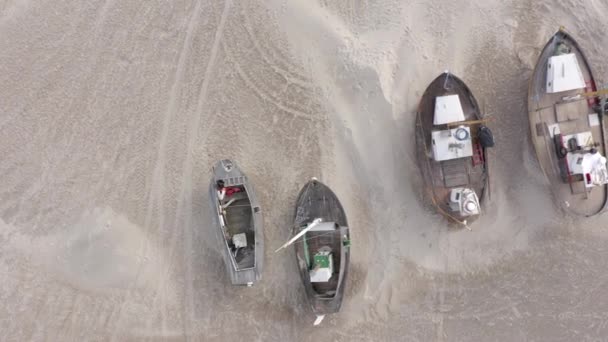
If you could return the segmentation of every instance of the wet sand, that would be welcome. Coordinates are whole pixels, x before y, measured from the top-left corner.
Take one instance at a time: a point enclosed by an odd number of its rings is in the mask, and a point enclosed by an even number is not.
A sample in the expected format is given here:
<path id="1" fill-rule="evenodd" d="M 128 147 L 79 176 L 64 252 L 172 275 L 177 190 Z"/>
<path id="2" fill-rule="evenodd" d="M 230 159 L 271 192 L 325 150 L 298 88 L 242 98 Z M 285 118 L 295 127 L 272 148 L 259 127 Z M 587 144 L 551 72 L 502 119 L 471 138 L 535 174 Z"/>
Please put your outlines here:
<path id="1" fill-rule="evenodd" d="M 586 53 L 599 84 L 608 84 L 606 2 L 600 1 L 463 1 L 268 0 L 264 1 L 100 2 L 0 0 L 0 261 L 0 330 L 5 340 L 140 340 L 379 341 L 478 341 L 497 340 L 574 341 L 597 340 L 608 336 L 605 264 L 608 220 L 606 214 L 583 220 L 568 216 L 555 205 L 530 144 L 526 102 L 528 80 L 542 47 L 560 26 L 565 26 Z M 428 83 L 447 68 L 466 82 L 487 114 L 498 145 L 491 151 L 491 198 L 472 231 L 451 229 L 424 199 L 420 172 L 415 162 L 414 125 L 416 106 Z M 291 251 L 273 252 L 289 238 L 294 200 L 301 186 L 313 175 L 329 185 L 343 201 L 352 233 L 351 273 L 341 313 L 329 317 L 315 329 Z M 263 204 L 266 252 L 263 280 L 253 288 L 231 288 L 212 231 L 207 191 L 212 163 L 226 157 L 234 159 L 250 177 Z"/>

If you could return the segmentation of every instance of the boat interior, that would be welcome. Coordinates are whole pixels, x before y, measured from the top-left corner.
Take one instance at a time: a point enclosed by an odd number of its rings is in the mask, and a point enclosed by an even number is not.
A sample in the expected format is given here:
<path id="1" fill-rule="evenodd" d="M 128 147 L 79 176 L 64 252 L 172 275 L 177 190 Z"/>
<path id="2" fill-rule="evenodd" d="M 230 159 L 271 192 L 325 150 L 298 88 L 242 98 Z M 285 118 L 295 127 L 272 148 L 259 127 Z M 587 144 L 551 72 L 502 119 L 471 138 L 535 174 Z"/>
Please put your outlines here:
<path id="1" fill-rule="evenodd" d="M 329 188 L 320 182 L 310 181 L 301 191 L 297 202 L 295 220 L 294 235 L 306 227 L 316 219 L 321 218 L 322 222 L 311 228 L 295 244 L 296 255 L 299 261 L 301 275 L 306 283 L 310 284 L 310 295 L 321 300 L 332 300 L 339 296 L 341 286 L 348 267 L 349 239 L 348 225 L 344 211 L 338 199 Z"/>
<path id="2" fill-rule="evenodd" d="M 576 97 L 583 92 L 591 92 L 597 90 L 585 58 L 576 45 L 568 36 L 557 34 L 544 50 L 532 80 L 529 102 L 533 141 L 537 150 L 539 161 L 550 180 L 557 196 L 573 212 L 586 215 L 591 215 L 601 210 L 606 200 L 606 186 L 589 186 L 582 174 L 575 174 L 568 162 L 570 157 L 578 156 L 583 157 L 593 149 L 605 157 L 604 135 L 602 129 L 603 120 L 597 108 L 598 104 L 597 98 Z M 549 60 L 556 56 L 562 58 L 573 56 L 574 61 L 554 61 L 557 70 L 553 86 L 550 80 L 553 75 L 547 76 L 552 70 Z M 558 80 L 562 81 L 564 89 L 554 89 L 550 92 L 548 88 L 558 86 Z M 570 62 L 572 70 L 568 69 Z"/>
<path id="3" fill-rule="evenodd" d="M 230 195 L 226 195 L 224 199 L 219 201 L 219 205 L 221 206 L 224 223 L 223 230 L 225 240 L 235 264 L 236 270 L 243 270 L 255 267 L 255 233 L 252 208 L 251 203 L 246 189 L 243 185 L 233 186 L 241 190 Z"/>
<path id="4" fill-rule="evenodd" d="M 422 134 L 418 141 L 422 141 L 425 152 L 425 158 L 421 162 L 426 165 L 426 172 L 423 172 L 432 193 L 433 201 L 442 211 L 459 220 L 463 218 L 451 211 L 449 202 L 451 189 L 462 187 L 473 189 L 478 197 L 482 198 L 486 180 L 485 153 L 478 138 L 478 131 L 483 122 L 479 115 L 479 109 L 470 92 L 463 83 L 450 74 L 444 74 L 430 84 L 425 93 L 419 107 L 418 125 L 422 128 Z M 454 133 L 460 127 L 466 128 L 470 137 L 470 153 L 462 157 L 450 156 L 443 160 L 437 161 L 434 157 L 436 150 L 437 140 L 435 135 L 437 131 L 450 132 Z M 457 95 L 462 111 L 462 120 L 446 123 L 438 123 L 435 118 L 437 107 L 436 101 L 441 97 L 447 97 Z M 447 150 L 452 151 L 454 146 L 457 141 L 452 139 L 449 143 Z"/>
<path id="5" fill-rule="evenodd" d="M 333 271 L 330 279 L 326 282 L 311 282 L 312 287 L 319 297 L 324 297 L 331 298 L 336 294 L 336 290 L 338 286 L 341 257 L 341 229 L 337 224 L 333 223 L 330 225 L 326 224 L 324 229 L 307 232 L 303 237 L 304 251 L 307 264 L 310 271 L 314 266 L 314 256 L 319 252 L 330 252 L 333 259 Z"/>

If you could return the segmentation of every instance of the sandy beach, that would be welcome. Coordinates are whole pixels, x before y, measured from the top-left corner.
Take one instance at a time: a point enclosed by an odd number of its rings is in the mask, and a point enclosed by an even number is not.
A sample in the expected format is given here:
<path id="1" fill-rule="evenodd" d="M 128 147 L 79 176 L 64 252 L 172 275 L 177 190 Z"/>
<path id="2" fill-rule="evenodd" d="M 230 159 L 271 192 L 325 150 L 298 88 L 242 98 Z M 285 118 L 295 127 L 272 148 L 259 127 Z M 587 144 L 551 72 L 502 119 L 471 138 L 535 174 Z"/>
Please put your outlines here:
<path id="1" fill-rule="evenodd" d="M 583 219 L 564 214 L 554 200 L 530 142 L 526 100 L 529 78 L 544 45 L 562 25 L 576 38 L 587 57 L 599 85 L 608 85 L 608 3 L 604 0 L 491 0 L 483 1 L 313 0 L 57 1 L 0 0 L 0 302 L 0 329 L 3 341 L 245 340 L 266 341 L 595 341 L 608 337 L 607 214 Z M 489 120 L 497 145 L 490 151 L 491 197 L 471 231 L 453 228 L 428 204 L 416 160 L 414 135 L 416 107 L 428 83 L 448 69 L 469 85 Z M 290 237 L 295 200 L 300 187 L 313 176 L 328 184 L 340 198 L 348 216 L 352 237 L 351 267 L 342 310 L 316 327 L 302 288 L 293 251 L 273 252 Z M 263 280 L 251 288 L 230 287 L 211 222 L 208 193 L 212 164 L 225 157 L 235 160 L 254 184 L 264 212 L 266 253 Z"/>

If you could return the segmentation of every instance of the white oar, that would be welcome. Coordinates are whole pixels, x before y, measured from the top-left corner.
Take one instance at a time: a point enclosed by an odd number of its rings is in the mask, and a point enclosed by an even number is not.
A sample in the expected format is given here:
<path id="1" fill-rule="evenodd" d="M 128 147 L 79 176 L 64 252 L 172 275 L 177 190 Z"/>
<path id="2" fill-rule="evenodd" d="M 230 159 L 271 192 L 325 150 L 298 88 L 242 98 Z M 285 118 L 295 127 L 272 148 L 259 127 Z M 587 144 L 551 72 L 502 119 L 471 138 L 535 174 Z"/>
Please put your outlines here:
<path id="1" fill-rule="evenodd" d="M 283 249 L 290 245 L 307 232 L 315 226 L 322 222 L 322 218 L 317 218 L 311 222 L 306 228 L 302 230 L 287 242 L 282 246 L 275 251 L 275 253 L 282 249 Z"/>

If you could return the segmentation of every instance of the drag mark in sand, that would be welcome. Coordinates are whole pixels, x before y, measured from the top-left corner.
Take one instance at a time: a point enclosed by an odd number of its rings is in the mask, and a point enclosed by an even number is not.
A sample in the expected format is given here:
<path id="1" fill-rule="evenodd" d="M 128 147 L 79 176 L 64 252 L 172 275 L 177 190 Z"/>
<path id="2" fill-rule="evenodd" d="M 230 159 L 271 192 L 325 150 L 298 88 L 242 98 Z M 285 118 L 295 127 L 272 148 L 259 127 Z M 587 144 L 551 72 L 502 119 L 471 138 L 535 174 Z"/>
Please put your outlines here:
<path id="1" fill-rule="evenodd" d="M 202 1 L 198 1 L 195 6 L 188 22 L 186 34 L 180 50 L 175 74 L 163 122 L 162 130 L 157 151 L 156 161 L 146 213 L 145 224 L 146 229 L 150 229 L 155 204 L 157 205 L 158 221 L 158 227 L 162 228 L 164 224 L 164 207 L 163 202 L 164 184 L 164 171 L 166 162 L 166 158 L 169 129 L 173 117 L 177 108 L 178 99 L 186 68 L 186 62 L 189 56 L 195 30 L 199 23 L 202 3 Z M 127 297 L 137 282 L 143 264 L 140 264 L 132 286 L 127 290 L 120 309 L 117 314 L 119 323 L 123 307 L 126 305 Z M 161 310 L 162 327 L 163 331 L 166 330 L 166 319 L 164 315 L 164 310 Z M 148 247 L 146 242 L 142 249 L 141 255 L 146 255 Z M 115 329 L 111 340 L 116 340 L 117 335 L 121 329 Z M 160 281 L 159 289 L 164 282 Z"/>
<path id="2" fill-rule="evenodd" d="M 186 266 L 185 279 L 184 317 L 181 317 L 185 334 L 189 331 L 189 324 L 186 319 L 187 314 L 192 315 L 191 299 L 193 291 L 192 284 L 192 225 L 191 221 L 192 215 L 192 173 L 193 149 L 196 143 L 198 136 L 198 131 L 206 102 L 210 81 L 211 75 L 215 65 L 222 35 L 230 8 L 232 4 L 232 0 L 228 0 L 224 3 L 224 7 L 212 46 L 208 64 L 206 68 L 196 109 L 189 121 L 188 130 L 188 143 L 186 147 L 186 156 L 182 168 L 184 172 L 175 217 L 175 227 L 179 227 L 180 220 L 183 215 L 185 219 L 182 229 L 185 246 L 184 251 L 184 262 Z M 163 271 L 164 275 L 156 288 L 156 293 L 152 307 L 156 308 L 164 296 L 160 290 L 166 286 L 166 280 L 171 270 L 169 266 Z M 168 259 L 172 261 L 177 246 L 178 234 L 172 234 L 169 246 Z M 167 332 L 165 308 L 160 307 L 160 312 L 163 324 L 163 333 Z M 152 322 L 149 320 L 147 326 L 151 327 Z M 212 115 L 211 120 L 215 119 Z"/>
<path id="3" fill-rule="evenodd" d="M 153 209 L 154 200 L 157 195 L 159 218 L 159 228 L 164 227 L 164 216 L 163 212 L 164 208 L 162 196 L 164 191 L 164 168 L 165 170 L 167 148 L 166 144 L 168 139 L 169 127 L 172 117 L 175 113 L 179 91 L 185 73 L 186 61 L 189 56 L 195 30 L 199 23 L 201 11 L 202 1 L 198 1 L 195 6 L 193 13 L 188 23 L 187 32 L 179 57 L 175 80 L 172 86 L 171 93 L 163 127 L 163 131 L 160 142 L 157 156 L 155 175 L 152 186 L 152 191 L 156 190 L 156 194 L 151 194 L 150 199 L 149 211 Z M 168 331 L 167 327 L 166 310 L 164 303 L 158 307 L 159 291 L 166 286 L 166 276 L 170 271 L 171 265 L 168 263 L 164 275 L 158 285 L 154 302 L 153 309 L 158 308 L 161 316 L 161 325 L 163 334 Z M 175 244 L 171 244 L 169 255 L 169 261 L 173 253 Z M 150 226 L 150 221 L 146 220 L 146 227 Z M 172 234 L 173 240 L 177 238 Z M 148 328 L 151 324 L 147 324 Z M 151 217 L 151 212 L 148 217 Z"/>
<path id="4" fill-rule="evenodd" d="M 145 224 L 146 228 L 150 226 L 152 217 L 152 210 L 156 200 L 159 201 L 159 227 L 163 227 L 164 217 L 162 209 L 162 195 L 164 191 L 164 170 L 166 162 L 165 158 L 170 124 L 177 107 L 177 100 L 185 72 L 186 61 L 190 53 L 189 49 L 192 43 L 194 30 L 198 23 L 200 18 L 201 1 L 198 1 L 189 20 L 187 32 L 180 52 L 176 71 L 173 84 L 171 88 L 169 100 L 163 123 L 162 132 L 160 138 L 151 190 Z"/>
<path id="5" fill-rule="evenodd" d="M 201 116 L 206 112 L 205 107 L 207 100 L 209 85 L 216 62 L 222 36 L 226 23 L 229 11 L 232 4 L 232 0 L 225 0 L 223 10 L 211 49 L 209 60 L 205 71 L 197 105 L 196 110 L 193 115 L 188 126 L 188 143 L 183 168 L 184 172 L 180 196 L 178 202 L 177 209 L 176 222 L 182 215 L 182 211 L 186 212 L 183 228 L 184 232 L 183 236 L 184 252 L 183 256 L 186 269 L 185 273 L 184 312 L 182 319 L 185 334 L 190 333 L 190 320 L 194 315 L 192 305 L 193 290 L 192 279 L 193 270 L 192 241 L 193 236 L 192 217 L 193 213 L 192 196 L 192 172 L 193 150 L 198 137 L 198 132 L 201 121 Z M 214 126 L 209 122 L 206 126 L 207 130 Z M 214 120 L 218 116 L 211 114 L 211 120 Z M 204 133 L 203 140 L 208 135 L 208 131 Z"/>

